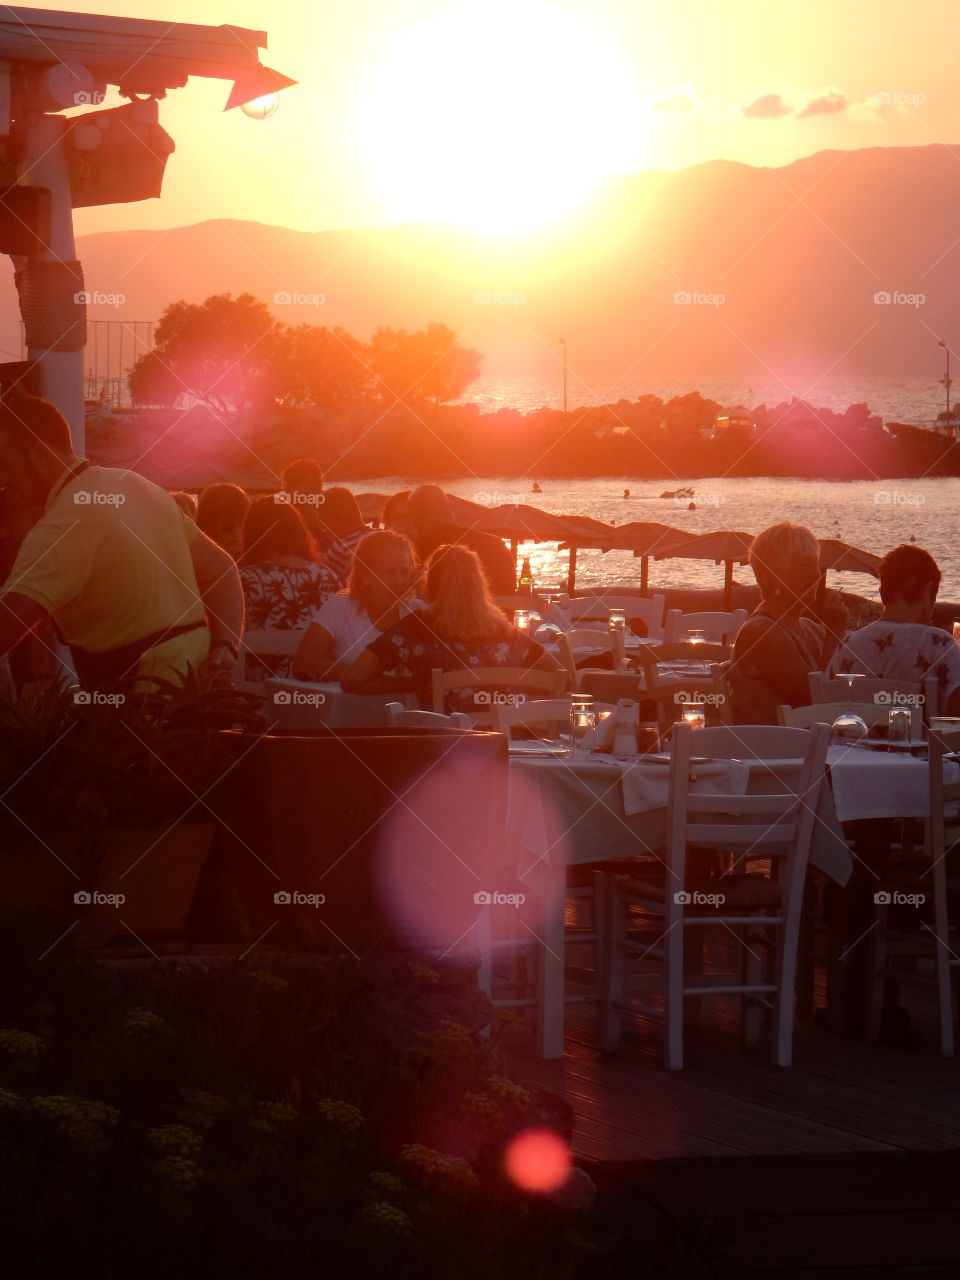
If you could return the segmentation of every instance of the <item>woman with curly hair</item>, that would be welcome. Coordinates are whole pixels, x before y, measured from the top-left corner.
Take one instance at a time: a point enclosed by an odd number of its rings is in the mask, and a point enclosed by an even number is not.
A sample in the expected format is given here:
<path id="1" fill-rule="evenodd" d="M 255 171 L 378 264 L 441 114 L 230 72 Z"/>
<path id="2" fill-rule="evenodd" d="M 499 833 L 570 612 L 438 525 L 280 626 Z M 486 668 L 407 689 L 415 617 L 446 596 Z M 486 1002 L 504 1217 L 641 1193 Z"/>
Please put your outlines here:
<path id="1" fill-rule="evenodd" d="M 426 565 L 426 608 L 402 620 L 362 652 L 341 680 L 345 691 L 359 693 L 415 691 L 423 709 L 432 705 L 432 672 L 436 667 L 445 671 L 496 666 L 528 669 L 561 670 L 559 662 L 530 637 L 514 628 L 493 600 L 477 554 L 465 547 L 444 545 L 434 551 Z M 473 687 L 448 691 L 445 711 L 476 712 Z M 505 695 L 521 691 L 503 688 Z"/>

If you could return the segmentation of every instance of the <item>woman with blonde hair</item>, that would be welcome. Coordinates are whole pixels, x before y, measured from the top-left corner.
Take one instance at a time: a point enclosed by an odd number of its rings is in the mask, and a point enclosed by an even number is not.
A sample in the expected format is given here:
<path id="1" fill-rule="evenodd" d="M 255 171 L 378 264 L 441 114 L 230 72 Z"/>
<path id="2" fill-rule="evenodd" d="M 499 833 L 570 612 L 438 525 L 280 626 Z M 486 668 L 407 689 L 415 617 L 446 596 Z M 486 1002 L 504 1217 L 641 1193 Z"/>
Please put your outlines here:
<path id="1" fill-rule="evenodd" d="M 411 599 L 418 579 L 415 550 L 409 539 L 393 531 L 384 530 L 369 533 L 357 543 L 345 592 L 330 596 L 314 614 L 293 660 L 292 667 L 296 677 L 319 680 L 339 680 L 354 659 L 386 629 L 393 626 L 419 603 Z"/>
<path id="2" fill-rule="evenodd" d="M 848 623 L 846 611 L 834 593 L 826 591 L 819 561 L 819 545 L 811 529 L 783 521 L 762 531 L 750 546 L 749 561 L 762 595 L 758 607 L 742 626 L 735 641 L 731 665 L 727 674 L 734 722 L 744 724 L 777 724 L 776 708 L 780 705 L 802 706 L 809 703 L 808 672 L 825 669 Z"/>
<path id="3" fill-rule="evenodd" d="M 426 565 L 426 608 L 405 618 L 364 650 L 341 680 L 347 692 L 372 693 L 415 691 L 423 709 L 432 706 L 432 671 L 487 667 L 559 670 L 561 665 L 543 647 L 512 625 L 493 600 L 477 554 L 465 547 L 445 545 L 434 550 Z M 448 691 L 446 711 L 475 711 L 473 688 Z"/>

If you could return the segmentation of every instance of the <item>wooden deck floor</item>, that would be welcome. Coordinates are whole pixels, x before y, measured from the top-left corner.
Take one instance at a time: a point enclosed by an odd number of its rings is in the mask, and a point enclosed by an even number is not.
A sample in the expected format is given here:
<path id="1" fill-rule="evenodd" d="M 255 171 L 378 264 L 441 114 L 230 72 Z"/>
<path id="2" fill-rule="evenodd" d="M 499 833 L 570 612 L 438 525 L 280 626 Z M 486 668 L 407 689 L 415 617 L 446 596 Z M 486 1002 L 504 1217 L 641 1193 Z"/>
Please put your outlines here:
<path id="1" fill-rule="evenodd" d="M 594 1006 L 569 1004 L 564 1059 L 547 1063 L 534 1057 L 532 1031 L 514 1027 L 506 1041 L 511 1069 L 524 1083 L 548 1088 L 564 1096 L 576 1114 L 573 1150 L 582 1163 L 613 1183 L 621 1199 L 656 1208 L 671 1222 L 689 1221 L 719 1233 L 734 1274 L 757 1280 L 871 1280 L 944 1280 L 960 1276 L 960 1060 L 939 1057 L 929 1005 L 909 1000 L 911 1015 L 928 1039 L 924 1052 L 910 1052 L 841 1037 L 809 1023 L 799 1027 L 793 1068 L 771 1068 L 761 1054 L 743 1051 L 732 1009 L 723 1010 L 687 1035 L 687 1068 L 669 1073 L 662 1065 L 662 1024 L 652 1019 L 626 1019 L 620 1052 L 608 1057 L 598 1051 Z"/>

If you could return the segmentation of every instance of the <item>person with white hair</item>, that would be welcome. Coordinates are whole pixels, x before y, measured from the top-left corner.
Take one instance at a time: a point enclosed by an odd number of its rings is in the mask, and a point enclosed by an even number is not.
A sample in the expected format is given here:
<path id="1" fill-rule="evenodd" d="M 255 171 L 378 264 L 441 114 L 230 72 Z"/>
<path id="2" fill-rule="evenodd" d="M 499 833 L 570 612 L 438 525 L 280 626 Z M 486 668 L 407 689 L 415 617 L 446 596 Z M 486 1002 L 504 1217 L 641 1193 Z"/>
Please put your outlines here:
<path id="1" fill-rule="evenodd" d="M 781 705 L 799 706 L 809 704 L 808 673 L 826 669 L 848 623 L 846 610 L 834 593 L 825 591 L 819 559 L 819 545 L 813 533 L 804 526 L 783 522 L 763 530 L 750 545 L 749 561 L 761 592 L 760 604 L 739 630 L 727 674 L 734 722 L 744 724 L 777 724 L 776 708 Z"/>

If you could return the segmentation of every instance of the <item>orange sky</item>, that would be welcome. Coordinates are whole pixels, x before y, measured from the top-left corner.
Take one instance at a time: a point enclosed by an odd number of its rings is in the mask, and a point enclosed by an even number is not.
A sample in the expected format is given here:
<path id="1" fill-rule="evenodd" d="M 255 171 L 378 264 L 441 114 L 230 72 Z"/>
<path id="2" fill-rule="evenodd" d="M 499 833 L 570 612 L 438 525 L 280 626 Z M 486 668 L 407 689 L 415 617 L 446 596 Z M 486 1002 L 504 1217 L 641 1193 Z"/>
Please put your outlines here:
<path id="1" fill-rule="evenodd" d="M 261 123 L 222 109 L 228 88 L 223 82 L 196 80 L 161 104 L 161 121 L 176 141 L 162 200 L 76 212 L 76 232 L 179 225 L 220 217 L 257 220 L 306 230 L 388 226 L 414 220 L 451 220 L 494 232 L 539 226 L 553 213 L 569 211 L 597 181 L 619 172 L 682 167 L 720 157 L 774 167 L 820 150 L 960 141 L 956 76 L 960 37 L 942 0 L 827 0 L 679 0 L 673 5 L 638 4 L 636 0 L 367 0 L 355 5 L 317 5 L 314 0 L 282 0 L 276 5 L 233 0 L 215 4 L 160 0 L 75 0 L 74 10 L 267 29 L 270 45 L 262 61 L 301 82 L 284 93 L 277 115 Z"/>

